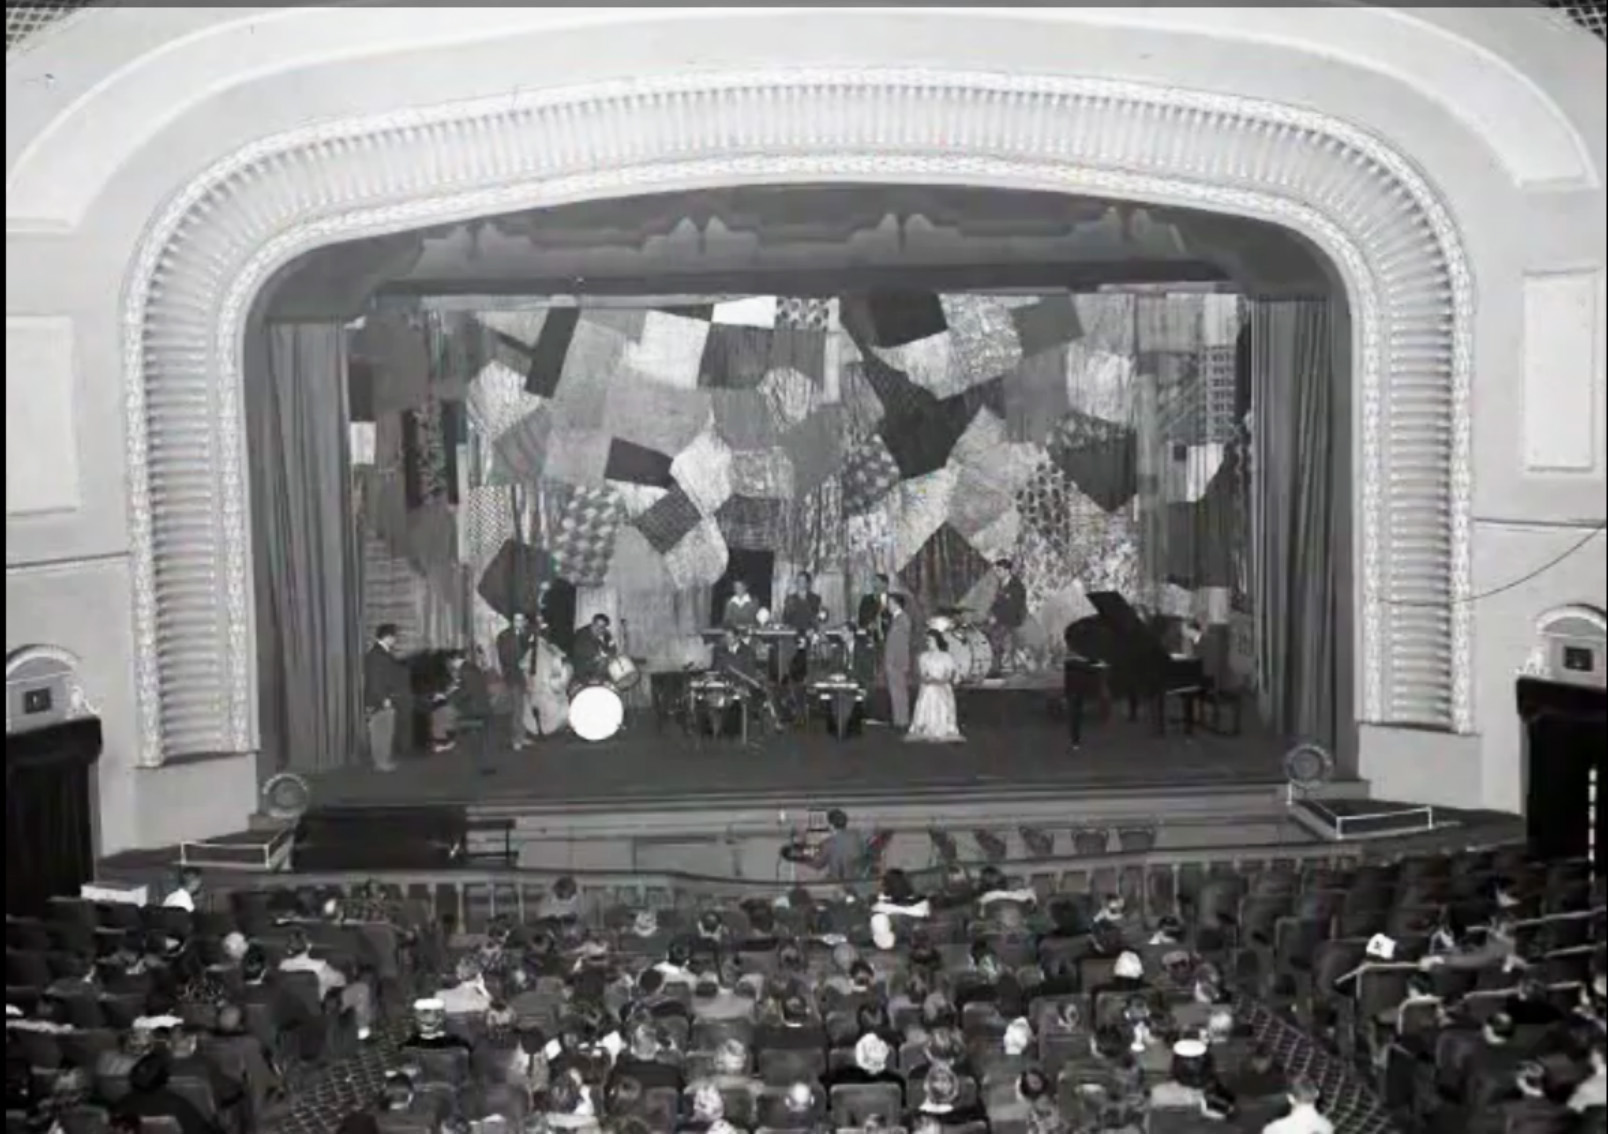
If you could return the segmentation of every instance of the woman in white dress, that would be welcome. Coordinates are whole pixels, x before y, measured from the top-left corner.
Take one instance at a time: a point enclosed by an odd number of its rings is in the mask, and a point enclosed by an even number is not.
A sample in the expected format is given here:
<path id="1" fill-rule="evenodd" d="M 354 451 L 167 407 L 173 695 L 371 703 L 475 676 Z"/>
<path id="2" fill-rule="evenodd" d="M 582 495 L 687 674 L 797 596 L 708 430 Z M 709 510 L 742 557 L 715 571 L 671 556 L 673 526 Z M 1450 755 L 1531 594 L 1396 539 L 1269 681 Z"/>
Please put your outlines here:
<path id="1" fill-rule="evenodd" d="M 965 739 L 959 731 L 954 686 L 959 676 L 958 666 L 947 650 L 947 643 L 943 635 L 935 630 L 927 630 L 925 637 L 925 648 L 917 660 L 919 691 L 906 741 L 945 743 L 961 742 Z"/>

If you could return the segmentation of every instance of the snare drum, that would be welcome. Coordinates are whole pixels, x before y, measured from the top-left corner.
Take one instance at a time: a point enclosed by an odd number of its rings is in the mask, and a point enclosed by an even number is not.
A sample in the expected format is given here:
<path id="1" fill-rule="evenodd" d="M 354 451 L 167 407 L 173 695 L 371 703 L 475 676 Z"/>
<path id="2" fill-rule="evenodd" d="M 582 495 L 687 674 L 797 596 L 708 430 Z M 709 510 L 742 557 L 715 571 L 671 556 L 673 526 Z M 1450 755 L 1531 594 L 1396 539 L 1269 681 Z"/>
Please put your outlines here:
<path id="1" fill-rule="evenodd" d="M 578 687 L 571 694 L 568 721 L 572 732 L 583 740 L 595 742 L 609 739 L 619 731 L 624 722 L 625 710 L 623 700 L 614 688 L 605 683 L 589 683 Z"/>
<path id="2" fill-rule="evenodd" d="M 979 682 L 988 677 L 994 665 L 994 652 L 988 637 L 980 630 L 973 627 L 960 627 L 955 629 L 947 639 L 948 650 L 956 663 L 959 680 L 964 683 Z"/>
<path id="3" fill-rule="evenodd" d="M 617 690 L 623 692 L 635 687 L 641 681 L 641 674 L 633 659 L 623 656 L 614 656 L 607 664 L 606 671 L 608 682 Z"/>

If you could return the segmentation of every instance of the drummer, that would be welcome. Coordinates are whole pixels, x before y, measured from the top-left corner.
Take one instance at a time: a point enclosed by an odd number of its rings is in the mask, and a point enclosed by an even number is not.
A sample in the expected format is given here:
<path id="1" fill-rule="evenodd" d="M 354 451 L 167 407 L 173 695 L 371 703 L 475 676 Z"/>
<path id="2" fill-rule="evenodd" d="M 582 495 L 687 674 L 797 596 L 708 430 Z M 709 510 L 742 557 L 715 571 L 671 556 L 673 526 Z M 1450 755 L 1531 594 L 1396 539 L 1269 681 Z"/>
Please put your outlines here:
<path id="1" fill-rule="evenodd" d="M 576 682 L 607 681 L 609 663 L 618 654 L 612 634 L 610 617 L 601 613 L 594 616 L 588 625 L 577 633 L 571 660 Z"/>

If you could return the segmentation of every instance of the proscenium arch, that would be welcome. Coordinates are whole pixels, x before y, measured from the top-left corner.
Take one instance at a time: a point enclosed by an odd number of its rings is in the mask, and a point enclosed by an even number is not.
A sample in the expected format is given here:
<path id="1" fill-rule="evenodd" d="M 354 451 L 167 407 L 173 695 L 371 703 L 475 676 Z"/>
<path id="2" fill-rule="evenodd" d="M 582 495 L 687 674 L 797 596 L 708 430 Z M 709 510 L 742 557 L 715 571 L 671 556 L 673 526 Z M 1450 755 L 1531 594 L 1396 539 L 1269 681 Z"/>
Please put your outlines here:
<path id="1" fill-rule="evenodd" d="M 158 764 L 169 752 L 253 750 L 256 740 L 250 539 L 241 384 L 244 327 L 254 298 L 274 272 L 305 252 L 332 243 L 486 215 L 602 197 L 738 184 L 830 181 L 954 183 L 1117 197 L 1224 212 L 1279 224 L 1303 234 L 1327 254 L 1346 284 L 1353 324 L 1356 515 L 1360 593 L 1361 722 L 1473 730 L 1469 615 L 1471 285 L 1459 237 L 1443 205 L 1406 158 L 1357 128 L 1315 112 L 1254 100 L 1131 83 L 950 71 L 815 69 L 702 74 L 554 89 L 321 124 L 260 140 L 210 168 L 169 204 L 149 230 L 128 282 L 123 321 L 141 763 Z"/>

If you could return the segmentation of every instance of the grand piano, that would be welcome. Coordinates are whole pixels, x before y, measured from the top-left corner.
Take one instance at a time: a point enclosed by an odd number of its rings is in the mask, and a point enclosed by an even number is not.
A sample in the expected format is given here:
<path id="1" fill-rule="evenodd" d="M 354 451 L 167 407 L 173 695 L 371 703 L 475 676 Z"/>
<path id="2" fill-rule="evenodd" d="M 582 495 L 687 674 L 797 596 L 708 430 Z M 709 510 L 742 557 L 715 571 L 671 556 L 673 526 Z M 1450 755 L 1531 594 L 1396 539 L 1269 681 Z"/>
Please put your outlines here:
<path id="1" fill-rule="evenodd" d="M 1064 675 L 1073 745 L 1080 743 L 1082 705 L 1087 699 L 1108 694 L 1128 701 L 1130 720 L 1137 720 L 1141 702 L 1149 705 L 1157 734 L 1165 732 L 1167 699 L 1174 696 L 1184 700 L 1183 724 L 1186 733 L 1193 731 L 1197 701 L 1210 690 L 1202 659 L 1175 655 L 1166 648 L 1158 631 L 1145 623 L 1129 603 L 1116 591 L 1091 592 L 1087 597 L 1098 613 L 1068 625 L 1063 638 L 1068 652 Z"/>

